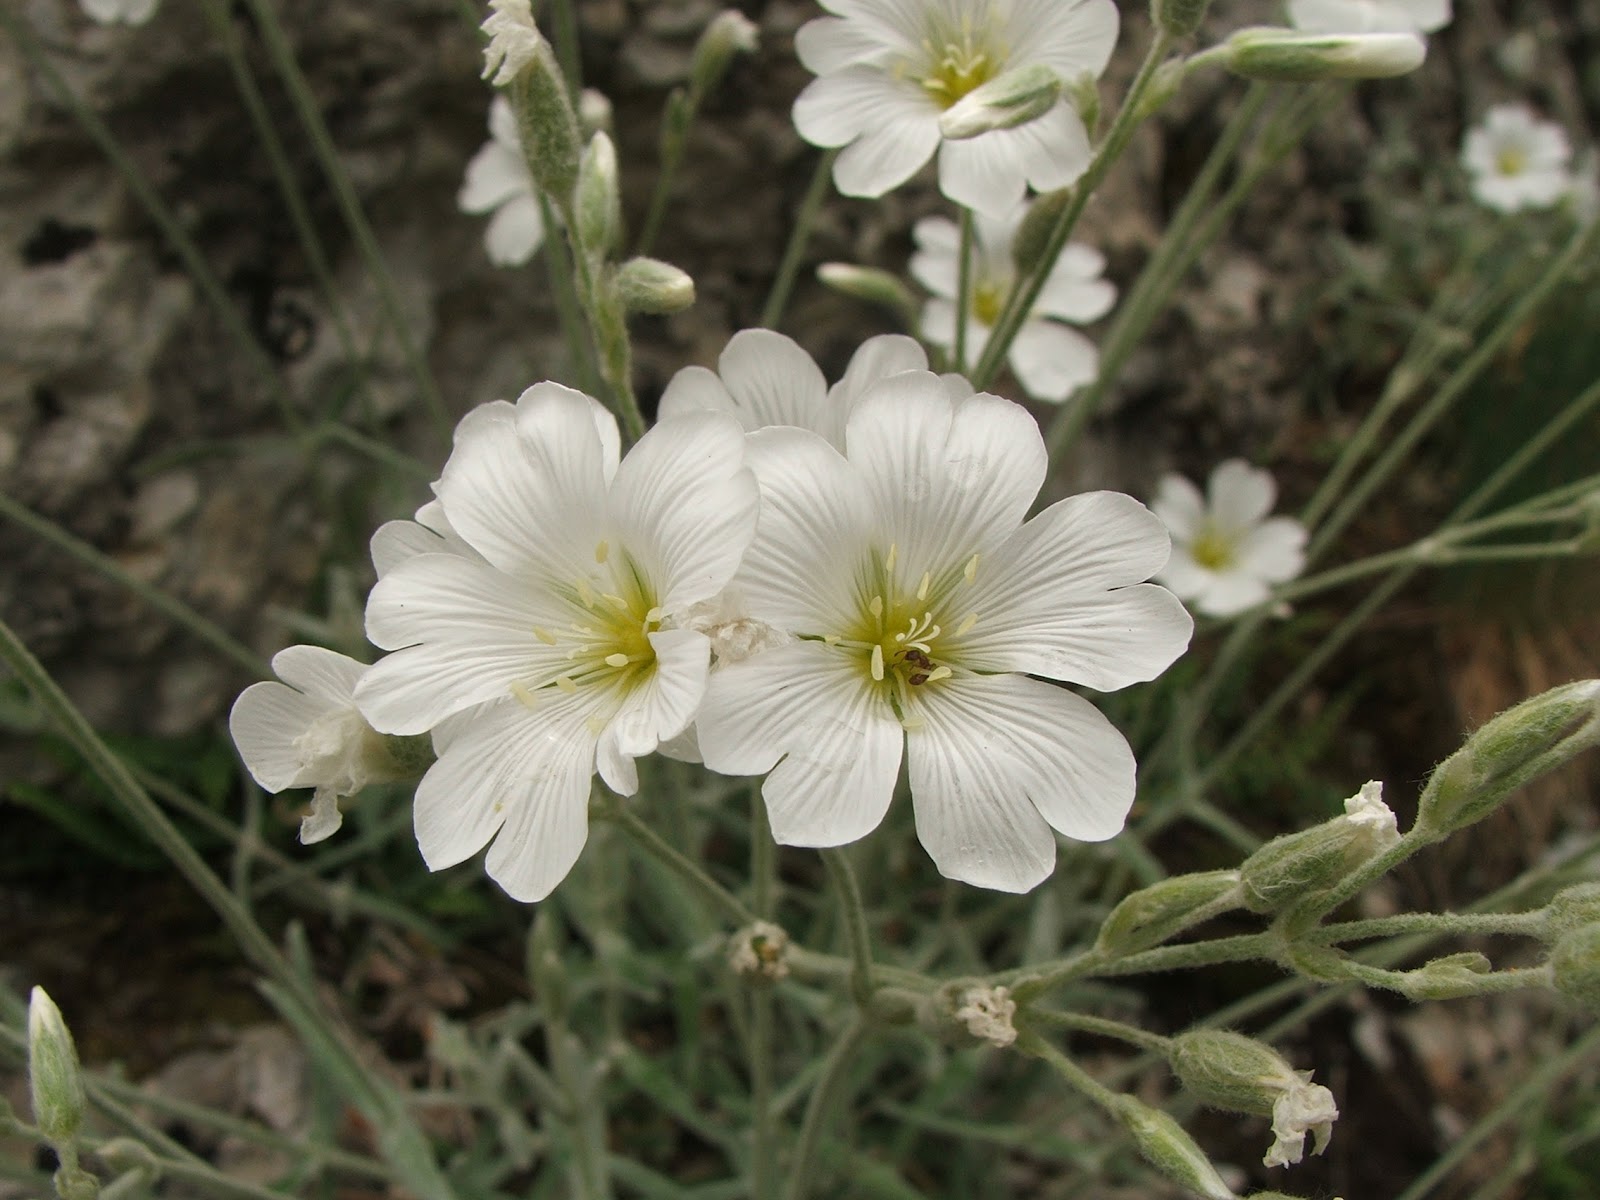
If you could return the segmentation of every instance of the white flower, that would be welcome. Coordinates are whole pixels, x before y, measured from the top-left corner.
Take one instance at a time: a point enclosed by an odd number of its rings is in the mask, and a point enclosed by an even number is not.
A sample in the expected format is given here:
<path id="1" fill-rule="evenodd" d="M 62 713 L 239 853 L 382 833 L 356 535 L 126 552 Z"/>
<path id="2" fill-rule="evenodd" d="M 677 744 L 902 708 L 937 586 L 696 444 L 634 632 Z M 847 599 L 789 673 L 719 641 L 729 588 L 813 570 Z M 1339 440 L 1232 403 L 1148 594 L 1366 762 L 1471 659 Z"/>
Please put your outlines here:
<path id="1" fill-rule="evenodd" d="M 1115 302 L 1116 288 L 1100 277 L 1105 265 L 1103 256 L 1087 246 L 1075 243 L 1066 246 L 1008 352 L 1008 362 L 1024 389 L 1035 399 L 1058 403 L 1067 399 L 1076 388 L 1093 380 L 1098 372 L 1098 350 L 1089 339 L 1059 322 L 1089 323 L 1103 316 Z M 967 345 L 968 360 L 975 360 L 983 351 L 1017 275 L 1011 248 L 1028 208 L 1021 204 L 1001 220 L 977 215 Z M 920 220 L 912 231 L 918 248 L 910 263 L 911 274 L 935 296 L 924 306 L 923 333 L 931 342 L 952 349 L 956 338 L 960 243 L 959 227 L 946 218 L 933 217 Z"/>
<path id="2" fill-rule="evenodd" d="M 737 422 L 721 414 L 692 414 L 660 423 L 620 462 L 616 421 L 591 398 L 555 383 L 541 383 L 516 402 L 484 405 L 464 417 L 436 491 L 442 519 L 431 534 L 385 535 L 381 577 L 367 604 L 367 634 L 376 645 L 394 651 L 371 668 L 357 691 L 357 704 L 376 729 L 409 734 L 432 730 L 439 758 L 415 793 L 415 828 L 424 859 L 433 870 L 460 863 L 491 841 L 487 871 L 515 899 L 540 900 L 565 876 L 586 841 L 588 796 L 595 772 L 620 795 L 637 790 L 636 760 L 688 726 L 705 687 L 711 645 L 704 634 L 678 626 L 679 615 L 726 586 L 756 524 L 757 491 L 743 465 L 744 439 Z M 437 552 L 414 552 L 425 536 L 440 538 Z"/>
<path id="3" fill-rule="evenodd" d="M 1162 479 L 1151 507 L 1173 534 L 1173 557 L 1156 578 L 1205 614 L 1229 617 L 1265 601 L 1272 585 L 1293 579 L 1303 570 L 1306 532 L 1301 523 L 1286 517 L 1266 519 L 1276 500 L 1276 486 L 1270 474 L 1233 458 L 1213 469 L 1205 498 L 1186 478 L 1171 473 Z"/>
<path id="4" fill-rule="evenodd" d="M 1163 564 L 1170 544 L 1160 521 L 1130 497 L 1104 492 L 1075 496 L 1022 523 L 1046 475 L 1047 457 L 1038 427 L 1022 407 L 990 394 L 953 400 L 950 381 L 914 370 L 883 379 L 862 397 L 848 420 L 845 454 L 808 429 L 767 428 L 748 435 L 748 460 L 762 487 L 761 525 L 736 579 L 754 615 L 796 639 L 715 672 L 697 721 L 706 765 L 729 775 L 769 774 L 763 788 L 775 839 L 788 845 L 833 846 L 859 839 L 881 823 L 906 757 L 919 838 L 945 876 L 1000 890 L 1026 891 L 1050 873 L 1055 854 L 1054 830 L 1089 841 L 1116 834 L 1134 797 L 1134 761 L 1126 741 L 1087 700 L 1032 675 L 1109 690 L 1156 676 L 1186 648 L 1193 623 L 1169 591 L 1141 583 Z"/>
<path id="5" fill-rule="evenodd" d="M 246 689 L 235 702 L 229 720 L 231 735 L 251 775 L 270 793 L 301 787 L 315 787 L 311 810 L 302 820 L 299 837 L 306 844 L 322 841 L 343 824 L 337 801 L 355 795 L 370 784 L 398 781 L 410 774 L 393 756 L 384 738 L 371 729 L 358 711 L 352 695 L 368 666 L 332 650 L 301 644 L 280 651 L 272 660 L 272 669 L 282 682 L 259 682 Z"/>
<path id="6" fill-rule="evenodd" d="M 150 20 L 157 8 L 158 0 L 79 0 L 83 11 L 92 19 L 101 24 L 125 23 L 131 25 L 140 25 Z"/>
<path id="7" fill-rule="evenodd" d="M 965 1025 L 971 1036 L 999 1048 L 1008 1047 L 1016 1041 L 1018 1034 L 1014 1022 L 1017 1006 L 1006 987 L 973 986 L 964 992 L 954 1013 L 955 1019 Z"/>
<path id="8" fill-rule="evenodd" d="M 1340 1115 L 1333 1093 L 1324 1086 L 1310 1083 L 1311 1072 L 1287 1072 L 1274 1085 L 1281 1090 L 1273 1105 L 1272 1120 L 1273 1142 L 1262 1162 L 1268 1168 L 1301 1163 L 1304 1156 L 1305 1139 L 1309 1133 L 1314 1137 L 1313 1153 L 1321 1155 L 1331 1139 L 1333 1124 Z"/>
<path id="9" fill-rule="evenodd" d="M 1383 786 L 1381 781 L 1367 781 L 1359 792 L 1345 800 L 1346 817 L 1351 824 L 1363 830 L 1371 845 L 1374 854 L 1387 849 L 1400 840 L 1395 814 L 1382 799 Z"/>
<path id="10" fill-rule="evenodd" d="M 515 116 L 508 100 L 497 94 L 491 105 L 489 116 L 490 141 L 482 146 L 468 165 L 465 181 L 458 195 L 458 206 L 467 213 L 495 212 L 485 233 L 485 244 L 491 261 L 499 266 L 517 266 L 528 262 L 542 243 L 545 231 L 537 193 L 521 145 Z"/>
<path id="11" fill-rule="evenodd" d="M 1573 181 L 1569 168 L 1572 150 L 1563 128 L 1552 122 L 1539 120 L 1526 105 L 1508 104 L 1491 107 L 1481 124 L 1469 130 L 1463 143 L 1462 162 L 1470 177 L 1472 194 L 1483 205 L 1507 213 L 1528 209 L 1552 207 L 1570 192 Z"/>
<path id="12" fill-rule="evenodd" d="M 792 426 L 812 430 L 842 449 L 846 419 L 859 397 L 877 381 L 902 371 L 928 369 L 927 355 L 915 340 L 901 335 L 881 335 L 868 339 L 853 356 L 843 378 L 830 388 L 812 357 L 789 337 L 763 328 L 736 332 L 720 355 L 717 372 L 696 365 L 678 370 L 662 396 L 659 411 L 663 418 L 699 410 L 732 413 L 747 432 L 772 426 Z"/>
<path id="13" fill-rule="evenodd" d="M 491 38 L 485 49 L 485 67 L 482 78 L 491 78 L 494 86 L 503 88 L 537 58 L 544 41 L 531 12 L 530 0 L 490 0 L 491 14 L 482 24 L 481 30 Z"/>
<path id="14" fill-rule="evenodd" d="M 1432 33 L 1448 25 L 1452 18 L 1452 0 L 1288 0 L 1288 19 L 1296 29 L 1318 33 Z"/>
<path id="15" fill-rule="evenodd" d="M 877 197 L 905 182 L 938 151 L 940 188 L 954 202 L 998 217 L 1017 205 L 1029 185 L 1040 191 L 1057 190 L 1075 181 L 1090 161 L 1090 146 L 1083 122 L 1064 99 L 1032 122 L 962 140 L 947 140 L 940 130 L 940 116 L 979 87 L 1014 69 L 1042 63 L 1068 83 L 1103 72 L 1116 39 L 1119 17 L 1113 0 L 823 0 L 823 7 L 835 15 L 812 20 L 796 36 L 796 50 L 803 64 L 818 76 L 798 97 L 792 114 L 802 138 L 821 147 L 845 147 L 833 167 L 836 186 L 846 195 Z"/>

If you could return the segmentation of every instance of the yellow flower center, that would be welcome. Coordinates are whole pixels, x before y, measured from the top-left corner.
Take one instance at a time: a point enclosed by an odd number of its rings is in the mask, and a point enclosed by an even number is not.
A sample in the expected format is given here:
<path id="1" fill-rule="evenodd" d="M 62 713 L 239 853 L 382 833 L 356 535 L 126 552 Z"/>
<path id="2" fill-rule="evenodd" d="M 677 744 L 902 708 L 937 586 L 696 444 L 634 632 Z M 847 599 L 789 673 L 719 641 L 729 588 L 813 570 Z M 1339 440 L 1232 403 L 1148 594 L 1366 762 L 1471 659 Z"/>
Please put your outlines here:
<path id="1" fill-rule="evenodd" d="M 613 555 L 607 542 L 601 541 L 594 550 L 598 571 L 578 578 L 561 592 L 573 610 L 573 622 L 558 628 L 535 627 L 532 634 L 545 646 L 565 648 L 570 667 L 540 688 L 554 688 L 568 694 L 599 684 L 607 691 L 630 690 L 653 671 L 657 657 L 648 635 L 660 630 L 664 614 L 656 604 L 653 590 L 626 554 Z M 515 683 L 511 692 L 531 707 L 535 701 L 534 691 Z"/>
<path id="2" fill-rule="evenodd" d="M 898 572 L 898 548 L 892 544 L 887 554 L 875 554 L 860 588 L 860 606 L 855 621 L 840 635 L 823 639 L 855 653 L 865 674 L 882 689 L 905 727 L 914 728 L 922 723 L 912 712 L 916 694 L 938 686 L 953 675 L 952 655 L 958 652 L 960 640 L 978 623 L 978 613 L 960 614 L 956 592 L 975 581 L 979 558 L 975 554 L 962 569 L 936 581 L 928 572 L 913 580 Z"/>
<path id="3" fill-rule="evenodd" d="M 1214 571 L 1223 571 L 1235 563 L 1236 553 L 1232 540 L 1213 527 L 1207 525 L 1193 541 L 1190 551 L 1195 562 L 1201 566 Z"/>
<path id="4" fill-rule="evenodd" d="M 964 13 L 957 28 L 935 28 L 923 42 L 924 64 L 916 80 L 942 109 L 948 109 L 974 90 L 999 75 L 1008 56 L 1004 48 L 997 44 L 994 14 L 988 13 L 980 20 L 970 13 Z"/>
<path id="5" fill-rule="evenodd" d="M 1525 151 L 1518 147 L 1503 147 L 1498 153 L 1496 159 L 1496 167 L 1499 174 L 1506 177 L 1517 176 L 1525 172 L 1528 164 L 1528 157 Z"/>
<path id="6" fill-rule="evenodd" d="M 973 288 L 971 300 L 971 315 L 980 323 L 989 327 L 995 326 L 998 322 L 1005 303 L 1007 288 L 998 282 L 980 282 Z"/>

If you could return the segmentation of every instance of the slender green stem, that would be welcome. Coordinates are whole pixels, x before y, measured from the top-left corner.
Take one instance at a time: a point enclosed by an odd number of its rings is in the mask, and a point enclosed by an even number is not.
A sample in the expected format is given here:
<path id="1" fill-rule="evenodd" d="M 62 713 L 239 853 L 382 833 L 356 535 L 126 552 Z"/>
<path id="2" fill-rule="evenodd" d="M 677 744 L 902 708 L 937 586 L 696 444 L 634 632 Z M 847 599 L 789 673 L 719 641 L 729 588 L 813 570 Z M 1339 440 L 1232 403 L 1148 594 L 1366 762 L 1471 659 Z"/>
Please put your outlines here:
<path id="1" fill-rule="evenodd" d="M 418 390 L 441 438 L 447 440 L 453 423 L 424 356 L 411 331 L 393 279 L 349 175 L 345 169 L 323 117 L 321 106 L 300 69 L 271 0 L 245 0 L 267 47 L 269 55 L 284 84 L 358 248 L 362 261 L 378 292 L 380 303 L 416 380 Z"/>
<path id="2" fill-rule="evenodd" d="M 832 168 L 838 152 L 830 149 L 820 157 L 796 218 L 776 277 L 762 312 L 761 323 L 764 328 L 777 330 L 781 322 L 800 268 L 803 262 L 817 217 L 828 190 Z"/>
<path id="3" fill-rule="evenodd" d="M 852 963 L 851 988 L 857 1003 L 863 1006 L 869 1005 L 874 988 L 872 951 L 867 919 L 858 883 L 846 851 L 838 848 L 821 850 L 839 912 L 846 929 Z"/>
<path id="4" fill-rule="evenodd" d="M 1028 1024 L 1092 1034 L 1117 1040 L 1157 1053 L 1167 1053 L 1173 1040 L 1122 1022 L 1083 1013 L 1031 1009 L 1025 1018 Z"/>
<path id="5" fill-rule="evenodd" d="M 218 625 L 167 593 L 126 570 L 112 558 L 68 532 L 60 526 L 0 492 L 0 515 L 60 549 L 89 569 L 126 589 L 174 623 L 257 677 L 271 679 L 271 670 L 267 663 Z"/>
<path id="6" fill-rule="evenodd" d="M 1344 922 L 1315 928 L 1300 935 L 1300 940 L 1321 944 L 1334 944 L 1367 939 L 1421 933 L 1443 936 L 1474 936 L 1495 935 L 1536 936 L 1543 927 L 1544 915 L 1542 910 L 1518 913 L 1408 913 L 1390 917 Z"/>
<path id="7" fill-rule="evenodd" d="M 975 218 L 972 210 L 963 207 L 960 216 L 960 233 L 956 306 L 956 321 L 952 368 L 958 374 L 964 375 L 966 371 L 969 329 L 972 305 L 974 241 Z"/>
<path id="8" fill-rule="evenodd" d="M 317 427 L 312 436 L 315 440 L 339 443 L 405 476 L 424 481 L 432 481 L 438 474 L 437 469 L 431 467 L 405 453 L 341 424 L 331 423 Z"/>
<path id="9" fill-rule="evenodd" d="M 807 1200 L 818 1165 L 818 1153 L 828 1121 L 835 1107 L 843 1101 L 847 1093 L 846 1085 L 852 1071 L 857 1065 L 857 1053 L 868 1032 L 868 1025 L 858 1018 L 844 1032 L 826 1056 L 806 1108 L 790 1165 L 785 1200 Z"/>
<path id="10" fill-rule="evenodd" d="M 583 87 L 577 15 L 572 0 L 552 0 L 552 23 L 556 56 L 574 105 Z"/>
<path id="11" fill-rule="evenodd" d="M 631 837 L 635 844 L 673 872 L 685 882 L 732 925 L 741 926 L 753 923 L 757 918 L 755 913 L 719 884 L 697 864 L 668 843 L 652 828 L 620 803 L 597 808 L 596 814 L 612 821 Z"/>
<path id="12" fill-rule="evenodd" d="M 1228 963 L 1257 960 L 1280 961 L 1283 942 L 1277 933 L 1267 932 L 1165 946 L 1120 958 L 1108 958 L 1091 953 L 1083 954 L 1043 968 L 1029 968 L 1011 989 L 1019 1005 L 1066 984 L 1087 978 L 1105 978 L 1192 969 Z"/>
<path id="13" fill-rule="evenodd" d="M 565 238 L 553 235 L 558 223 L 555 209 L 548 197 L 540 192 L 538 199 L 546 235 L 542 247 L 546 268 L 546 273 L 568 355 L 580 389 L 591 395 L 599 395 L 601 383 L 593 348 L 585 335 L 584 311 L 574 283 L 574 270 Z"/>
<path id="14" fill-rule="evenodd" d="M 773 1105 L 774 1077 L 773 1047 L 775 1015 L 775 999 L 772 987 L 758 983 L 751 988 L 751 1035 L 750 1064 L 751 1086 L 751 1135 L 750 1188 L 751 1200 L 771 1200 L 775 1193 L 776 1165 L 776 1143 Z"/>
<path id="15" fill-rule="evenodd" d="M 12 5 L 0 5 L 0 28 L 4 28 L 47 84 L 67 106 L 81 126 L 127 182 L 129 188 L 167 240 L 215 312 L 222 325 L 278 407 L 285 427 L 297 437 L 304 433 L 304 421 L 295 408 L 279 372 L 245 322 L 225 288 L 175 214 L 124 150 L 99 116 L 67 83 L 38 43 L 37 38 Z"/>
<path id="16" fill-rule="evenodd" d="M 669 96 L 663 111 L 659 138 L 660 161 L 647 215 L 636 248 L 636 253 L 641 256 L 649 255 L 659 234 L 671 196 L 671 191 L 686 148 L 688 131 L 698 111 L 700 99 L 697 89 L 677 89 Z"/>
<path id="17" fill-rule="evenodd" d="M 1047 1063 L 1075 1090 L 1108 1113 L 1116 1115 L 1115 1094 L 1053 1044 L 1025 1027 L 1018 1036 L 1017 1049 Z"/>
<path id="18" fill-rule="evenodd" d="M 1174 41 L 1165 31 L 1158 31 L 1108 133 L 1074 188 L 1072 198 L 1051 233 L 1045 249 L 1031 275 L 1018 278 L 973 374 L 973 384 L 981 391 L 992 382 L 1063 251 L 1089 199 L 1113 164 L 1119 159 L 1145 115 L 1143 101 Z"/>

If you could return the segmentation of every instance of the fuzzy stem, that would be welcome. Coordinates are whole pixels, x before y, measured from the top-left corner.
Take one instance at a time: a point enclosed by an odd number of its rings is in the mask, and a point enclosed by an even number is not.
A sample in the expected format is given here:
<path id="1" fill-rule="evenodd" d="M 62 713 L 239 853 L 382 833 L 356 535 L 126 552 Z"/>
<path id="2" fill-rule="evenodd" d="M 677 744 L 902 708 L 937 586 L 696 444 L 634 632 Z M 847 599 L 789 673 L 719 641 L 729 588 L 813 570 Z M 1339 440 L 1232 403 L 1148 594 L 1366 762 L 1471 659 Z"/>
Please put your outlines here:
<path id="1" fill-rule="evenodd" d="M 820 157 L 796 218 L 776 277 L 762 312 L 761 323 L 764 328 L 776 330 L 780 324 L 810 240 L 816 220 L 827 191 L 833 164 L 839 152 L 830 149 Z"/>
<path id="2" fill-rule="evenodd" d="M 966 371 L 969 332 L 972 304 L 974 236 L 974 215 L 971 209 L 962 208 L 960 216 L 960 234 L 956 304 L 956 321 L 952 368 L 958 374 L 964 375 Z"/>
<path id="3" fill-rule="evenodd" d="M 848 936 L 852 964 L 851 990 L 858 1004 L 864 1007 L 870 1003 L 874 987 L 871 945 L 865 910 L 858 883 L 845 851 L 838 849 L 823 849 L 821 853 Z"/>
<path id="4" fill-rule="evenodd" d="M 835 1107 L 844 1097 L 846 1081 L 857 1062 L 857 1051 L 865 1039 L 869 1026 L 858 1018 L 844 1032 L 825 1058 L 805 1111 L 789 1169 L 788 1185 L 784 1192 L 785 1200 L 806 1200 L 818 1165 L 818 1152 L 826 1125 Z"/>

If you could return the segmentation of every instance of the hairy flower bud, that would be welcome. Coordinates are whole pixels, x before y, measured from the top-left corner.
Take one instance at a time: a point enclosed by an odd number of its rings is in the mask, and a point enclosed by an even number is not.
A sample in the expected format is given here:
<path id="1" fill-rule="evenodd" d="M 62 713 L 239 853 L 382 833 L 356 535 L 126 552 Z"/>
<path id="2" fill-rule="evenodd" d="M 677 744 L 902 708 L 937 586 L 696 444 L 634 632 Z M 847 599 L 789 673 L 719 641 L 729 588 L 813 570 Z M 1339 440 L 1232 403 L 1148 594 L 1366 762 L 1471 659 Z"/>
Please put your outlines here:
<path id="1" fill-rule="evenodd" d="M 881 305 L 895 311 L 914 317 L 918 304 L 910 289 L 896 276 L 887 271 L 844 263 L 831 262 L 819 265 L 816 272 L 818 280 L 826 286 L 840 293 Z"/>
<path id="2" fill-rule="evenodd" d="M 1036 268 L 1046 249 L 1051 235 L 1073 197 L 1074 188 L 1069 187 L 1040 196 L 1029 208 L 1019 228 L 1012 247 L 1013 261 L 1020 271 L 1030 272 Z"/>
<path id="3" fill-rule="evenodd" d="M 601 132 L 594 135 L 582 157 L 575 194 L 576 228 L 580 243 L 589 254 L 604 260 L 616 247 L 622 238 L 622 215 L 615 146 L 607 134 Z"/>
<path id="4" fill-rule="evenodd" d="M 960 100 L 942 113 L 939 119 L 940 133 L 949 140 L 965 140 L 998 130 L 1011 129 L 1034 121 L 1056 106 L 1062 91 L 1061 79 L 1051 68 L 1041 62 L 1010 70 L 971 91 Z"/>
<path id="5" fill-rule="evenodd" d="M 1301 1162 L 1307 1133 L 1314 1137 L 1313 1153 L 1321 1154 L 1326 1148 L 1339 1112 L 1331 1092 L 1324 1087 L 1310 1083 L 1310 1072 L 1297 1072 L 1271 1047 L 1247 1036 L 1227 1031 L 1197 1030 L 1174 1038 L 1169 1055 L 1170 1066 L 1186 1091 L 1208 1106 L 1234 1112 L 1272 1116 L 1275 1141 L 1263 1160 L 1268 1167 Z"/>
<path id="6" fill-rule="evenodd" d="M 612 103 L 604 93 L 592 88 L 584 88 L 580 94 L 577 111 L 581 131 L 584 137 L 591 138 L 596 134 L 602 132 L 610 133 L 613 129 L 614 121 L 614 109 Z"/>
<path id="7" fill-rule="evenodd" d="M 1235 1194 L 1228 1187 L 1202 1150 L 1171 1116 L 1124 1093 L 1115 1097 L 1113 1104 L 1116 1114 L 1135 1141 L 1143 1157 L 1165 1176 L 1207 1200 L 1236 1200 Z"/>
<path id="8" fill-rule="evenodd" d="M 36 986 L 32 989 L 28 1011 L 28 1061 L 31 1098 L 34 1122 L 45 1139 L 54 1146 L 70 1145 L 81 1128 L 87 1106 L 75 1045 L 59 1010 L 44 989 Z"/>
<path id="9" fill-rule="evenodd" d="M 727 9 L 720 13 L 709 23 L 696 44 L 690 70 L 690 85 L 696 94 L 703 95 L 716 87 L 725 74 L 734 56 L 739 53 L 755 53 L 758 48 L 759 34 L 757 26 L 736 9 Z"/>
<path id="10" fill-rule="evenodd" d="M 1557 894 L 1543 909 L 1544 927 L 1541 937 L 1548 944 L 1552 944 L 1568 933 L 1591 924 L 1600 924 L 1600 881 L 1570 886 Z"/>
<path id="11" fill-rule="evenodd" d="M 1588 680 L 1554 688 L 1497 716 L 1474 733 L 1461 748 L 1434 771 L 1420 799 L 1417 831 L 1432 840 L 1438 840 L 1487 816 L 1525 783 L 1559 766 L 1582 751 L 1600 743 L 1600 681 Z"/>
<path id="12" fill-rule="evenodd" d="M 1296 83 L 1332 79 L 1386 78 L 1407 74 L 1421 66 L 1426 56 L 1425 40 L 1411 33 L 1314 34 L 1268 27 L 1252 27 L 1235 32 L 1224 44 L 1228 48 L 1227 69 L 1240 76 L 1263 81 Z"/>
<path id="13" fill-rule="evenodd" d="M 1371 780 L 1358 793 L 1346 801 L 1346 814 L 1305 831 L 1276 838 L 1252 854 L 1240 868 L 1244 905 L 1257 913 L 1272 913 L 1306 897 L 1329 890 L 1358 867 L 1395 844 L 1399 838 L 1393 814 L 1381 800 L 1382 783 Z"/>
<path id="14" fill-rule="evenodd" d="M 484 78 L 492 78 L 493 85 L 507 89 L 517 121 L 520 140 L 534 181 L 566 213 L 571 207 L 582 145 L 578 122 L 564 78 L 551 49 L 534 22 L 528 0 L 491 0 L 492 13 L 481 26 L 491 39 L 485 53 Z"/>
<path id="15" fill-rule="evenodd" d="M 669 314 L 687 309 L 694 304 L 696 296 L 694 281 L 686 272 L 671 264 L 653 258 L 635 257 L 622 264 L 616 271 L 615 282 L 619 298 L 627 311 L 654 314 Z"/>
<path id="16" fill-rule="evenodd" d="M 1161 944 L 1194 925 L 1238 904 L 1240 873 L 1232 870 L 1176 876 L 1150 886 L 1128 896 L 1117 905 L 1102 924 L 1094 946 L 1098 954 L 1115 957 L 1129 955 Z"/>
<path id="17" fill-rule="evenodd" d="M 1600 1014 L 1600 921 L 1571 931 L 1557 941 L 1550 955 L 1549 964 L 1555 989 L 1580 1003 L 1592 1013 Z"/>
<path id="18" fill-rule="evenodd" d="M 1170 37 L 1176 39 L 1186 38 L 1195 32 L 1209 7 L 1211 0 L 1151 0 L 1152 19 L 1156 26 Z"/>
<path id="19" fill-rule="evenodd" d="M 1483 993 L 1483 977 L 1492 972 L 1492 963 L 1480 952 L 1463 952 L 1432 960 L 1420 967 L 1403 973 L 1400 983 L 1400 992 L 1412 1001 L 1458 999 Z"/>

